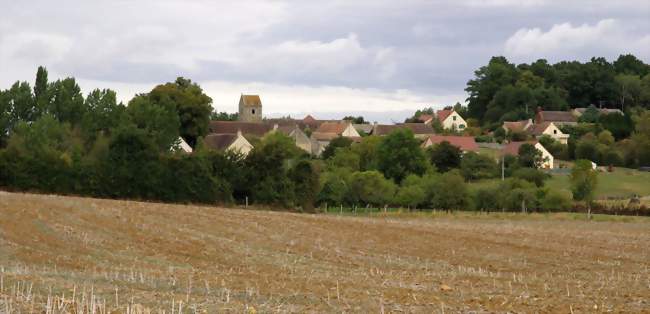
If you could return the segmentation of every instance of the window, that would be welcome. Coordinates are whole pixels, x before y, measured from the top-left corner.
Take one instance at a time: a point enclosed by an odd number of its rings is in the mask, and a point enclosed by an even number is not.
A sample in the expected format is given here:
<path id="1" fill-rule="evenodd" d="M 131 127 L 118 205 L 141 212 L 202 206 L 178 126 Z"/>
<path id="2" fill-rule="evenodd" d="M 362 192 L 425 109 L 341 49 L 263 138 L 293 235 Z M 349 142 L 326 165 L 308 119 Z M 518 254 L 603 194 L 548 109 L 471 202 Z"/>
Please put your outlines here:
<path id="1" fill-rule="evenodd" d="M 553 133 L 556 134 L 557 134 L 557 130 L 553 130 Z"/>
<path id="2" fill-rule="evenodd" d="M 255 109 L 252 109 L 252 113 L 254 116 L 255 112 Z"/>
<path id="3" fill-rule="evenodd" d="M 465 125 L 464 124 L 460 124 L 459 127 L 459 129 L 464 129 L 465 127 Z"/>
<path id="4" fill-rule="evenodd" d="M 456 121 L 456 118 L 458 117 L 454 116 L 453 117 L 453 121 Z"/>

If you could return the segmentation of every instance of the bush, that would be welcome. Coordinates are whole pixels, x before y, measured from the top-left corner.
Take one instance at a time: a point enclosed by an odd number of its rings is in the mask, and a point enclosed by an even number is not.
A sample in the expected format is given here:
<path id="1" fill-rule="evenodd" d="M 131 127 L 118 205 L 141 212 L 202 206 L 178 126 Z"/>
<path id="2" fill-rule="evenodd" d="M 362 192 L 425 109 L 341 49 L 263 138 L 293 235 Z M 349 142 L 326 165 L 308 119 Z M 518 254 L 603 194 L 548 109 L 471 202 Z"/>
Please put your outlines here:
<path id="1" fill-rule="evenodd" d="M 546 194 L 541 201 L 541 208 L 548 211 L 566 211 L 570 209 L 573 205 L 571 199 L 564 194 L 553 190 L 549 190 Z"/>
<path id="2" fill-rule="evenodd" d="M 483 188 L 477 190 L 474 195 L 474 209 L 482 211 L 484 210 L 488 211 L 493 210 L 497 210 L 499 206 L 498 195 L 498 191 L 494 188 Z"/>
<path id="3" fill-rule="evenodd" d="M 466 183 L 464 181 L 463 177 L 456 171 L 451 171 L 442 175 L 435 184 L 435 193 L 431 202 L 434 208 L 450 210 L 455 209 L 466 209 L 469 205 L 469 196 Z"/>
<path id="4" fill-rule="evenodd" d="M 380 173 L 376 171 L 367 171 L 365 172 L 357 172 L 353 174 L 350 180 L 350 187 L 349 191 L 353 196 L 354 203 L 361 202 L 371 205 L 381 206 L 386 205 L 392 201 L 396 191 L 396 187 L 394 183 L 386 178 Z"/>
<path id="5" fill-rule="evenodd" d="M 460 167 L 461 169 L 461 173 L 466 180 L 476 180 L 489 178 L 493 178 L 497 176 L 497 165 L 494 159 L 487 156 L 483 155 L 473 152 L 469 152 L 464 154 L 462 158 Z"/>
<path id="6" fill-rule="evenodd" d="M 530 182 L 534 184 L 538 187 L 544 186 L 544 181 L 550 178 L 551 176 L 540 170 L 531 168 L 521 168 L 513 172 L 512 176 L 515 178 L 524 180 Z"/>

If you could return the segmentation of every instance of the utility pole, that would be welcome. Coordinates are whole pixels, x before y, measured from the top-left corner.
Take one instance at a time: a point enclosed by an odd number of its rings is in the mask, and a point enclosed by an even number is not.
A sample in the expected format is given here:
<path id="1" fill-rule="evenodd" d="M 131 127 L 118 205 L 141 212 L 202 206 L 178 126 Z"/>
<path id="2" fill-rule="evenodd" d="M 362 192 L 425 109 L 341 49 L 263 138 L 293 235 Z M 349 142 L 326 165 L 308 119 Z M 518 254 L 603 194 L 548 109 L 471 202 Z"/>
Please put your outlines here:
<path id="1" fill-rule="evenodd" d="M 505 179 L 505 155 L 503 155 L 502 158 L 501 176 L 502 181 L 506 180 Z"/>

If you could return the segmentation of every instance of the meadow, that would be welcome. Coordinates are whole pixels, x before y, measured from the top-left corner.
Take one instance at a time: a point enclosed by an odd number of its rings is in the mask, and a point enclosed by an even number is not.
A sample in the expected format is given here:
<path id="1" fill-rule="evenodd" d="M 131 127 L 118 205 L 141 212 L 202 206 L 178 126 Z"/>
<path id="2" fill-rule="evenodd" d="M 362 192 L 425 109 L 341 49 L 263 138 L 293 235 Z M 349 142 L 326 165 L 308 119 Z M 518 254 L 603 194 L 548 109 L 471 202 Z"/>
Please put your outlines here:
<path id="1" fill-rule="evenodd" d="M 81 313 L 348 312 L 413 312 L 417 313 L 492 312 L 645 312 L 650 308 L 650 218 L 599 216 L 590 222 L 577 214 L 455 213 L 378 213 L 362 216 L 327 214 L 316 215 L 257 210 L 0 192 L 0 312 Z"/>

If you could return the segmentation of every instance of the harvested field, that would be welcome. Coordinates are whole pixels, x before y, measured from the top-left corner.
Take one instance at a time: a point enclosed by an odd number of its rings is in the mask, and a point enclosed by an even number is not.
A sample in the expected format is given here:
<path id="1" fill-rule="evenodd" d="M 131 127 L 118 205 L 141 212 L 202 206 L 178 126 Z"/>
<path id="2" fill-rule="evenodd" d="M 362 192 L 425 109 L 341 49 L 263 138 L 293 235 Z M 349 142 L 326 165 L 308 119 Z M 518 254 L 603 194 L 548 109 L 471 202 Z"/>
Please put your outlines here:
<path id="1" fill-rule="evenodd" d="M 97 313 L 163 313 L 269 312 L 383 312 L 452 313 L 457 312 L 650 312 L 650 219 L 631 218 L 626 222 L 556 219 L 552 216 L 536 215 L 520 218 L 415 215 L 372 217 L 294 214 L 290 213 L 10 193 L 0 192 L 0 312 L 76 312 L 95 307 Z"/>

